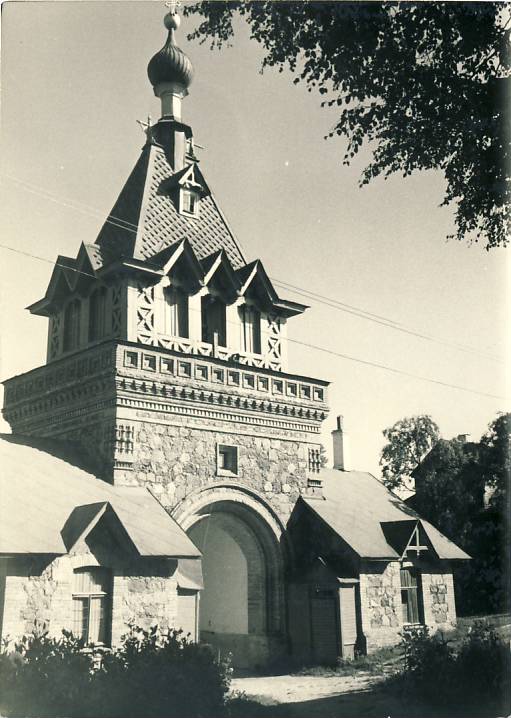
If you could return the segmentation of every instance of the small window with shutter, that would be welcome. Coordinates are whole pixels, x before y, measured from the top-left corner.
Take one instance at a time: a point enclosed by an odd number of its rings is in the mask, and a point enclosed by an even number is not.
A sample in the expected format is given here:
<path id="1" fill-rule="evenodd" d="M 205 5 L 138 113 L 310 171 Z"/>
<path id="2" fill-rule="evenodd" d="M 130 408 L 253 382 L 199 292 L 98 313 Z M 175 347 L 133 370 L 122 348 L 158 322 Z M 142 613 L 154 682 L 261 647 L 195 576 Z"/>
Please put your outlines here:
<path id="1" fill-rule="evenodd" d="M 422 622 L 422 614 L 420 597 L 419 593 L 420 587 L 420 580 L 415 569 L 413 568 L 402 567 L 400 570 L 402 615 L 403 624 L 416 624 Z"/>
<path id="2" fill-rule="evenodd" d="M 84 640 L 86 644 L 92 643 L 108 645 L 110 641 L 111 625 L 111 593 L 112 579 L 110 570 L 102 567 L 77 568 L 74 572 L 73 599 L 73 631 L 74 635 Z"/>

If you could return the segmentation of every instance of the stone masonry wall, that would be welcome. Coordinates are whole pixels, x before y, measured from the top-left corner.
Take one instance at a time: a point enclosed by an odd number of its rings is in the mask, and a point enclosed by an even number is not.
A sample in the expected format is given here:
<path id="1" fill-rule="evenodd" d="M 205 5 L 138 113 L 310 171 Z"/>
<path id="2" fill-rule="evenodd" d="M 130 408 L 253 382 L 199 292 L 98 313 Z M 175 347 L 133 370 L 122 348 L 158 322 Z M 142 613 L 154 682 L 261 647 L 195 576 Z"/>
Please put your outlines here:
<path id="1" fill-rule="evenodd" d="M 116 475 L 116 482 L 146 486 L 154 493 L 165 507 L 173 508 L 189 495 L 206 486 L 228 482 L 243 484 L 261 494 L 283 520 L 287 519 L 299 495 L 300 489 L 305 487 L 309 445 L 294 439 L 272 438 L 247 432 L 247 427 L 229 426 L 229 432 L 213 428 L 209 429 L 190 426 L 190 420 L 182 419 L 182 426 L 149 422 L 136 422 L 135 427 L 135 437 L 132 468 Z M 238 447 L 238 476 L 220 475 L 217 469 L 217 444 Z"/>
<path id="2" fill-rule="evenodd" d="M 360 588 L 362 623 L 363 632 L 366 639 L 368 653 L 384 646 L 396 644 L 400 639 L 399 633 L 402 629 L 401 600 L 401 592 L 399 562 L 389 562 L 384 569 L 377 570 L 378 564 L 367 563 L 361 568 L 360 579 Z M 424 614 L 424 622 L 432 631 L 452 629 L 456 622 L 456 614 L 453 579 L 452 573 L 444 568 L 440 568 L 434 573 L 430 567 L 420 566 L 420 586 L 423 594 L 419 598 L 422 602 Z"/>
<path id="3" fill-rule="evenodd" d="M 119 643 L 121 636 L 126 632 L 128 623 L 133 623 L 145 629 L 156 624 L 163 628 L 167 628 L 177 624 L 177 584 L 174 577 L 162 575 L 157 576 L 141 575 L 115 575 L 114 580 L 112 614 L 112 644 Z"/>
<path id="4" fill-rule="evenodd" d="M 424 615 L 424 622 L 433 630 L 450 630 L 456 623 L 456 613 L 453 577 L 451 572 L 444 569 L 443 572 L 433 573 L 421 573 L 423 595 Z"/>
<path id="5" fill-rule="evenodd" d="M 21 636 L 35 630 L 48 629 L 51 635 L 58 635 L 63 627 L 69 628 L 72 620 L 71 587 L 65 558 L 60 557 L 49 563 L 33 557 L 26 557 L 17 559 L 7 559 L 6 568 L 2 637 L 17 641 Z M 58 629 L 53 630 L 58 622 Z"/>
<path id="6" fill-rule="evenodd" d="M 63 629 L 73 630 L 73 569 L 79 565 L 97 565 L 93 558 L 70 556 L 66 555 L 47 563 L 31 558 L 8 560 L 6 568 L 2 637 L 17 641 L 22 635 L 31 633 L 34 628 L 48 630 L 50 636 L 58 637 Z M 144 628 L 157 624 L 163 627 L 177 625 L 177 584 L 174 575 L 178 562 L 168 560 L 150 561 L 151 567 L 142 559 L 125 567 L 119 566 L 113 568 L 112 609 L 112 644 L 116 644 L 127 629 L 128 623 L 133 622 Z"/>
<path id="7" fill-rule="evenodd" d="M 360 571 L 360 600 L 361 606 L 362 628 L 366 641 L 368 653 L 381 647 L 393 645 L 399 642 L 399 633 L 401 629 L 400 604 L 400 585 L 399 562 L 393 561 L 382 565 L 375 562 L 362 565 Z"/>

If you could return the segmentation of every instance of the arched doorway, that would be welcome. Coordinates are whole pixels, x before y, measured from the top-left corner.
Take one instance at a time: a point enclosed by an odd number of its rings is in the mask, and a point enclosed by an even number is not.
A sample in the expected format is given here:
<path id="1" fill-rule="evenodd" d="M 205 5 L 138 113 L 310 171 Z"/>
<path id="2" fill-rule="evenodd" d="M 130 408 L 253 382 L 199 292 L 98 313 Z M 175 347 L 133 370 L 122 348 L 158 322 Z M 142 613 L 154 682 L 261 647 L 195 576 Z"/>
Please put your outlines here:
<path id="1" fill-rule="evenodd" d="M 283 622 L 284 612 L 283 560 L 280 543 L 273 529 L 256 509 L 238 501 L 226 499 L 203 504 L 185 521 L 188 534 L 203 554 L 204 589 L 201 593 L 199 618 L 200 640 L 211 645 L 222 654 L 231 653 L 236 667 L 252 667 L 265 664 L 273 657 L 282 653 L 285 647 Z"/>

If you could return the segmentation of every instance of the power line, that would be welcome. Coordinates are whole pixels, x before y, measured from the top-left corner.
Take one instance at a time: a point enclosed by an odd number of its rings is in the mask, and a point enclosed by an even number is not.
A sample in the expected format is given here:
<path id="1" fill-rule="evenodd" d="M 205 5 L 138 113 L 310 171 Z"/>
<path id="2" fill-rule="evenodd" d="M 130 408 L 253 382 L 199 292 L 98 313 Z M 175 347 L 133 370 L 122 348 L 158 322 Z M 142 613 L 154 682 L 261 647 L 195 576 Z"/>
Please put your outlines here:
<path id="1" fill-rule="evenodd" d="M 357 317 L 400 332 L 428 341 L 500 363 L 504 363 L 503 359 L 494 355 L 486 353 L 469 346 L 453 342 L 424 333 L 387 317 L 369 311 L 348 303 L 310 291 L 276 278 L 270 277 L 271 281 L 276 285 L 322 304 Z M 82 203 L 72 202 L 67 202 L 49 193 L 35 184 L 24 181 L 9 175 L 1 175 L 5 178 L 18 184 L 28 191 L 54 202 L 89 215 L 104 219 L 104 214 L 98 210 Z M 128 221 L 110 214 L 106 218 L 105 222 L 123 230 L 136 234 L 138 230 L 137 225 Z M 73 271 L 80 271 L 69 267 L 64 268 Z"/>
<path id="2" fill-rule="evenodd" d="M 286 336 L 285 341 L 335 356 L 347 360 L 367 366 L 384 370 L 397 374 L 442 386 L 452 388 L 480 396 L 502 400 L 506 400 L 506 397 L 498 395 L 482 392 L 471 388 L 453 384 L 402 370 L 393 367 L 339 352 L 323 347 L 287 337 Z M 0 243 L 0 247 L 19 254 L 51 264 L 55 264 L 50 260 Z M 95 279 L 95 276 L 77 269 L 58 264 L 60 266 L 67 270 L 76 272 Z M 235 324 L 234 322 L 227 320 L 228 323 Z M 198 312 L 201 310 L 193 310 Z"/>
<path id="3" fill-rule="evenodd" d="M 442 339 L 416 331 L 404 325 L 384 317 L 367 312 L 351 305 L 347 305 L 338 300 L 315 293 L 308 290 L 304 290 L 296 286 L 271 277 L 270 278 L 275 285 L 276 285 L 305 297 L 311 297 L 317 302 L 333 308 L 373 322 L 392 329 L 448 347 L 454 348 L 460 351 L 472 354 L 501 363 L 504 363 L 503 359 L 497 356 L 478 351 L 478 350 L 467 345 L 460 344 Z"/>
<path id="4" fill-rule="evenodd" d="M 381 369 L 412 378 L 447 387 L 482 396 L 506 401 L 507 397 L 483 392 L 459 385 L 457 385 L 412 373 L 372 361 L 363 359 L 342 353 L 323 347 L 298 340 L 287 338 L 289 342 L 329 354 L 338 357 L 372 367 Z"/>

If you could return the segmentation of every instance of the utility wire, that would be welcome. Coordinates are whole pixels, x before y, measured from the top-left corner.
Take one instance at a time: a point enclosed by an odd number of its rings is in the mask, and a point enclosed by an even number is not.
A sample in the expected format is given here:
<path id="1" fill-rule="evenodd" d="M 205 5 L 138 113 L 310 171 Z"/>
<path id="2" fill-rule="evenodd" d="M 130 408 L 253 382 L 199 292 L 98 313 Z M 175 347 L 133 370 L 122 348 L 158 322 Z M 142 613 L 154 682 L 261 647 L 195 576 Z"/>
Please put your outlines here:
<path id="1" fill-rule="evenodd" d="M 370 321 L 395 330 L 449 347 L 454 348 L 460 351 L 472 354 L 501 363 L 504 363 L 503 359 L 494 355 L 481 352 L 467 345 L 460 344 L 442 339 L 416 331 L 404 325 L 389 319 L 365 311 L 331 298 L 309 291 L 275 278 L 269 277 L 275 285 L 281 287 L 287 291 L 291 291 L 300 295 L 306 298 L 309 297 L 322 304 Z"/>
<path id="2" fill-rule="evenodd" d="M 497 362 L 504 363 L 503 359 L 494 355 L 482 352 L 472 347 L 443 339 L 419 331 L 387 317 L 370 312 L 354 305 L 348 304 L 339 300 L 310 291 L 276 278 L 270 277 L 271 281 L 276 285 L 322 304 L 338 310 L 394 330 L 464 352 Z M 72 202 L 67 202 L 49 193 L 35 184 L 24 181 L 9 175 L 3 175 L 3 177 L 21 186 L 28 191 L 54 202 L 89 215 L 104 219 L 104 214 L 98 210 L 82 203 Z M 108 215 L 105 222 L 131 233 L 136 234 L 138 230 L 138 225 L 113 215 Z M 67 271 L 80 271 L 66 266 Z"/>
<path id="3" fill-rule="evenodd" d="M 296 344 L 332 355 L 338 357 L 372 367 L 381 369 L 412 378 L 443 386 L 486 397 L 502 400 L 506 400 L 506 397 L 502 396 L 483 392 L 459 385 L 457 385 L 412 373 L 386 365 L 352 356 L 323 347 L 298 340 L 287 338 L 287 341 Z"/>
<path id="4" fill-rule="evenodd" d="M 335 351 L 327 348 L 286 337 L 285 341 L 292 343 L 311 349 L 323 352 L 337 357 L 364 365 L 388 371 L 397 374 L 446 387 L 452 388 L 477 395 L 506 401 L 506 397 L 498 395 L 482 392 L 474 389 L 427 377 L 386 365 Z M 1 248 L 35 259 L 52 264 L 56 264 L 48 259 L 2 244 L 0 244 Z M 57 264 L 62 268 L 96 279 L 95 276 L 77 269 L 68 267 L 63 264 Z M 236 324 L 233 322 L 226 320 L 227 323 Z M 201 310 L 193 310 L 198 312 Z"/>

